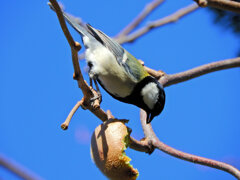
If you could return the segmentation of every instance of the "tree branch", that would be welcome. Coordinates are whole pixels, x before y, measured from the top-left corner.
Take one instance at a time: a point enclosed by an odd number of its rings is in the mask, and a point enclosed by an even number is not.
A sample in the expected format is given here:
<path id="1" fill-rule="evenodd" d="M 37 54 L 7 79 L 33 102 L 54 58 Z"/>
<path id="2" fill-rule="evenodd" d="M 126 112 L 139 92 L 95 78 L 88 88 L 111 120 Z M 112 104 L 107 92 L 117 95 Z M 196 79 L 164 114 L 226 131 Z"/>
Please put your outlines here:
<path id="1" fill-rule="evenodd" d="M 117 35 L 112 39 L 114 39 L 120 44 L 129 43 L 134 41 L 152 30 L 158 27 L 172 23 L 173 23 L 177 21 L 181 18 L 190 13 L 198 9 L 198 4 L 194 3 L 186 7 L 179 10 L 172 14 L 158 20 L 149 23 L 145 26 L 128 35 L 127 33 L 129 33 L 137 27 L 144 19 L 148 15 L 157 7 L 164 1 L 162 0 L 152 0 L 154 1 L 147 5 L 146 6 L 142 12 L 128 25 Z M 79 56 L 79 60 L 84 59 L 86 54 L 82 53 L 81 53 Z"/>
<path id="2" fill-rule="evenodd" d="M 161 70 L 157 71 L 148 67 L 144 66 L 148 73 L 157 79 L 159 79 L 159 82 L 165 87 L 175 84 L 183 82 L 209 73 L 221 70 L 233 68 L 240 67 L 240 57 L 235 58 L 229 59 L 214 62 L 199 66 L 200 67 L 196 67 L 189 70 L 174 74 L 167 74 L 162 71 Z"/>
<path id="3" fill-rule="evenodd" d="M 136 150 L 137 151 L 144 152 L 150 154 L 153 152 L 154 148 L 152 148 L 152 144 L 150 144 L 148 140 L 145 137 L 144 139 L 139 141 L 135 139 L 132 137 L 130 137 L 130 143 L 129 147 L 132 149 Z"/>
<path id="4" fill-rule="evenodd" d="M 49 7 L 50 5 L 51 9 L 55 11 L 57 15 L 59 21 L 63 32 L 71 48 L 72 60 L 73 65 L 74 69 L 74 73 L 73 77 L 78 83 L 79 88 L 82 90 L 84 96 L 82 100 L 83 101 L 82 106 L 84 106 L 84 108 L 89 110 L 100 119 L 103 121 L 107 120 L 107 116 L 105 112 L 100 108 L 100 103 L 99 99 L 97 99 L 93 102 L 91 102 L 91 98 L 98 95 L 96 91 L 85 82 L 87 81 L 84 80 L 81 72 L 79 63 L 78 58 L 78 52 L 81 48 L 80 44 L 79 43 L 74 41 L 66 25 L 61 9 L 56 1 L 57 0 L 50 0 Z"/>
<path id="5" fill-rule="evenodd" d="M 156 148 L 172 156 L 194 163 L 203 165 L 222 170 L 233 175 L 234 176 L 238 179 L 240 179 L 240 171 L 236 168 L 230 165 L 229 164 L 214 160 L 205 158 L 187 153 L 177 150 L 165 144 L 158 139 L 152 128 L 151 124 L 146 124 L 146 115 L 145 111 L 141 110 L 140 113 L 140 118 L 142 126 L 145 136 L 155 149 Z"/>
<path id="6" fill-rule="evenodd" d="M 170 15 L 163 18 L 149 23 L 145 26 L 136 31 L 129 35 L 121 38 L 122 39 L 118 39 L 118 42 L 121 44 L 129 42 L 133 42 L 133 41 L 147 33 L 151 30 L 158 27 L 171 23 L 175 22 L 181 18 L 182 17 L 198 9 L 198 5 L 195 3 L 192 4 L 186 7 L 181 9 Z"/>
<path id="7" fill-rule="evenodd" d="M 18 164 L 17 166 L 17 164 L 12 162 L 12 161 L 8 159 L 4 156 L 0 154 L 0 165 L 19 177 L 25 180 L 40 180 L 43 178 L 39 178 L 41 177 L 35 175 L 31 172 L 22 167 Z"/>
<path id="8" fill-rule="evenodd" d="M 128 34 L 137 27 L 140 23 L 160 5 L 165 1 L 163 0 L 153 0 L 151 3 L 147 4 L 139 15 L 130 23 L 114 38 L 119 39 L 121 39 L 123 35 L 124 36 Z"/>
<path id="9" fill-rule="evenodd" d="M 79 100 L 70 112 L 64 123 L 61 124 L 61 127 L 63 130 L 67 130 L 70 122 L 73 116 L 78 109 L 79 107 L 83 105 L 83 100 L 80 101 Z"/>
<path id="10" fill-rule="evenodd" d="M 207 74 L 213 72 L 217 71 L 231 68 L 240 67 L 240 57 L 236 58 L 230 59 L 214 62 L 197 67 L 186 71 L 174 74 L 167 75 L 161 76 L 160 81 L 161 84 L 165 87 L 182 82 Z"/>
<path id="11" fill-rule="evenodd" d="M 204 7 L 210 6 L 211 7 L 224 10 L 230 11 L 238 13 L 240 13 L 240 3 L 235 1 L 229 0 L 194 0 L 199 6 Z"/>

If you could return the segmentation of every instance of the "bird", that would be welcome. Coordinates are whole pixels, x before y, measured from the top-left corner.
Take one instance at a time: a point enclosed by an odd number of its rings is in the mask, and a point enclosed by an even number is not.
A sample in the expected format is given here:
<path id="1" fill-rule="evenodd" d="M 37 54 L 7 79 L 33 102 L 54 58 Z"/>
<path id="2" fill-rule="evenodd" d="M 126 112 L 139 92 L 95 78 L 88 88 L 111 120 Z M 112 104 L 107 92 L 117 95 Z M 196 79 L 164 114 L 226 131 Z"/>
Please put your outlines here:
<path id="1" fill-rule="evenodd" d="M 114 98 L 122 102 L 134 105 L 146 111 L 146 124 L 150 123 L 154 117 L 159 115 L 162 111 L 165 105 L 165 92 L 162 85 L 144 69 L 143 65 L 131 54 L 117 42 L 101 31 L 94 28 L 89 24 L 84 25 L 77 22 L 75 18 L 62 11 L 65 19 L 81 36 L 85 49 L 85 58 L 87 62 L 90 80 L 94 80 L 96 87 L 99 93 L 98 82 L 102 88 Z M 98 96 L 101 96 L 100 92 Z"/>

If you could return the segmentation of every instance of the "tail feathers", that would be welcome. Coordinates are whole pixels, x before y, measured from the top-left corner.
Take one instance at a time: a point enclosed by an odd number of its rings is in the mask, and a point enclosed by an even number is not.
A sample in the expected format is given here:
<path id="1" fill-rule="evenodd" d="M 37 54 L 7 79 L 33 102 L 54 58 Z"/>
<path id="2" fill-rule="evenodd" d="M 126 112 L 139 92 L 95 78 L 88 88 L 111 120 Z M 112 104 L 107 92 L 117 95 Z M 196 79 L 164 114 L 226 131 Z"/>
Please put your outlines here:
<path id="1" fill-rule="evenodd" d="M 65 19 L 75 30 L 83 36 L 89 36 L 89 32 L 87 31 L 86 27 L 83 27 L 85 26 L 79 24 L 75 18 L 69 15 L 62 10 L 63 15 Z M 50 2 L 48 4 L 53 11 L 57 11 L 55 9 Z"/>
<path id="2" fill-rule="evenodd" d="M 74 17 L 72 17 L 63 11 L 63 15 L 64 17 L 71 26 L 79 33 L 83 36 L 89 36 L 89 35 L 91 36 L 87 30 L 86 27 L 85 28 L 82 24 L 81 26 Z"/>

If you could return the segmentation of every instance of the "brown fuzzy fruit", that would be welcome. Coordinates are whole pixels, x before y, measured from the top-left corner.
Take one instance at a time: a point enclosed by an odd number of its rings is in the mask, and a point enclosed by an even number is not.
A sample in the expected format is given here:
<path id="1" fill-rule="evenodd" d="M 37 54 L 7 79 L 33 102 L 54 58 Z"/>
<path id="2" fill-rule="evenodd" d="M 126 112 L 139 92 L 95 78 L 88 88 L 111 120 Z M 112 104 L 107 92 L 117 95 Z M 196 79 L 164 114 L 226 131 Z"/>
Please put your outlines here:
<path id="1" fill-rule="evenodd" d="M 110 120 L 105 122 L 97 127 L 94 132 L 91 139 L 91 155 L 93 160 L 97 166 L 109 179 L 114 180 L 136 180 L 139 174 L 137 170 L 132 167 L 129 163 L 131 159 L 127 157 L 124 150 L 127 148 L 129 141 L 129 130 L 122 121 L 114 120 Z"/>

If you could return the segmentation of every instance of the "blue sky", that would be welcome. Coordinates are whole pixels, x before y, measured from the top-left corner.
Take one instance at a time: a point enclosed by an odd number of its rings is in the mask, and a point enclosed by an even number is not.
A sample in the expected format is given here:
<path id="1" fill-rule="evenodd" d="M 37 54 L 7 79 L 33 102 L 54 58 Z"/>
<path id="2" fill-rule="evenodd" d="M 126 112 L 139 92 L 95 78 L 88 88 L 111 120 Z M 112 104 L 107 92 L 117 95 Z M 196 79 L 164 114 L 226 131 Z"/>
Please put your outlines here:
<path id="1" fill-rule="evenodd" d="M 1 36 L 0 47 L 0 80 L 1 84 L 0 93 L 0 153 L 12 159 L 45 179 L 53 180 L 80 179 L 106 179 L 91 161 L 90 154 L 90 138 L 93 131 L 101 122 L 89 112 L 81 109 L 74 115 L 68 131 L 61 131 L 60 126 L 76 102 L 82 98 L 82 94 L 72 77 L 73 71 L 70 49 L 62 32 L 55 14 L 49 8 L 46 1 L 14 1 L 2 1 L 0 9 L 0 15 L 2 19 L 0 31 Z M 237 68 L 213 73 L 179 84 L 166 88 L 166 105 L 162 114 L 153 120 L 152 125 L 159 138 L 165 143 L 182 151 L 230 163 L 240 169 L 240 143 L 239 139 L 240 111 L 240 83 L 240 70 Z M 212 24 L 213 16 L 207 9 L 201 9 L 175 23 L 154 30 L 142 37 L 132 44 L 125 44 L 125 48 L 151 68 L 163 70 L 167 73 L 177 73 L 206 63 L 235 57 L 239 47 L 239 39 L 228 30 Z M 162 179 L 173 180 L 177 179 L 192 180 L 204 179 L 233 180 L 232 176 L 224 172 L 194 164 L 177 159 L 157 150 L 151 156 L 130 149 L 126 152 L 132 159 L 132 165 L 140 171 L 139 180 L 152 179 Z M 81 18 L 86 22 L 112 36 L 117 33 L 139 13 L 148 1 L 127 0 L 117 1 L 96 1 L 66 1 L 62 1 L 67 11 Z M 141 139 L 143 135 L 139 119 L 139 111 L 136 107 L 119 102 L 108 95 L 102 88 L 103 98 L 102 108 L 105 110 L 110 109 L 115 117 L 131 119 L 128 126 L 132 128 L 132 135 L 136 138 Z M 161 18 L 193 2 L 189 0 L 176 1 L 168 0 L 141 24 L 143 25 L 149 21 Z M 18 179 L 0 166 L 0 179 L 7 180 L 13 180 Z M 71 29 L 76 41 L 80 41 L 80 36 Z M 83 60 L 80 64 L 82 69 L 86 66 Z M 88 80 L 86 72 L 83 77 Z"/>

